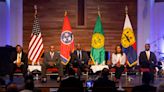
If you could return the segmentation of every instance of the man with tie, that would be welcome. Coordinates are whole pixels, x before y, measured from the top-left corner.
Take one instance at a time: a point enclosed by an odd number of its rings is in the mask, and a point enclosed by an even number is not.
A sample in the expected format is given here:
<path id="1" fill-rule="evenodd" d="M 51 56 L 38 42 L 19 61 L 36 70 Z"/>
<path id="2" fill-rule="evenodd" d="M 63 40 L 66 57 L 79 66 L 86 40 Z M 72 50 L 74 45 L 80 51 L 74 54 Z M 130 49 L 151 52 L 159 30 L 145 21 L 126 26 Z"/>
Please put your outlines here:
<path id="1" fill-rule="evenodd" d="M 11 61 L 10 67 L 11 69 L 9 76 L 10 74 L 10 80 L 12 83 L 13 79 L 13 75 L 16 69 L 19 68 L 23 74 L 24 78 L 26 76 L 28 65 L 28 61 L 27 54 L 24 52 L 23 51 L 22 47 L 19 45 L 16 46 L 16 51 L 12 52 L 10 59 Z"/>
<path id="2" fill-rule="evenodd" d="M 82 49 L 80 44 L 78 42 L 77 47 L 77 48 L 71 55 L 71 57 L 70 64 L 74 65 L 72 66 L 75 67 L 79 68 L 79 71 L 82 72 L 87 72 L 84 70 L 86 70 L 88 66 L 87 67 L 88 63 L 89 57 L 87 53 L 87 52 Z"/>
<path id="3" fill-rule="evenodd" d="M 156 56 L 153 52 L 150 51 L 150 44 L 145 44 L 145 51 L 142 51 L 139 56 L 139 63 L 141 67 L 142 68 L 146 68 L 150 69 L 150 71 L 152 74 L 152 78 L 151 78 L 153 83 L 154 79 L 154 71 L 156 64 L 157 61 Z"/>
<path id="4" fill-rule="evenodd" d="M 59 77 L 57 78 L 59 82 L 60 79 L 63 75 L 63 67 L 61 63 L 60 56 L 61 55 L 57 52 L 55 52 L 55 48 L 52 44 L 50 47 L 50 50 L 46 53 L 44 55 L 44 60 L 42 64 L 41 63 L 42 69 L 42 77 L 46 77 L 46 70 L 47 68 L 51 68 L 55 67 L 59 69 L 58 70 Z"/>

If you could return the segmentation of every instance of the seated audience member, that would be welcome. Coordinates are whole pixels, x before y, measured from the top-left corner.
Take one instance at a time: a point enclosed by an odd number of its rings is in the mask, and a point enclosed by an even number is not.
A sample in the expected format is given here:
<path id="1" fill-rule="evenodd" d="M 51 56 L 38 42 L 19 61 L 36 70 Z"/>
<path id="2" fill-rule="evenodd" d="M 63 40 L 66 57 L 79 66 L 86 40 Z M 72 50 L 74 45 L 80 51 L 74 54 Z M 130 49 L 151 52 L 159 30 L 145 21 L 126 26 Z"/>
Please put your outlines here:
<path id="1" fill-rule="evenodd" d="M 122 47 L 119 45 L 117 45 L 115 49 L 115 53 L 112 54 L 112 66 L 116 69 L 115 74 L 115 79 L 113 80 L 118 81 L 119 80 L 124 70 L 126 62 L 126 56 L 124 52 L 123 54 Z"/>
<path id="2" fill-rule="evenodd" d="M 10 82 L 14 81 L 13 80 L 13 75 L 15 71 L 17 68 L 21 69 L 22 72 L 24 77 L 26 76 L 27 72 L 28 64 L 28 60 L 27 55 L 24 51 L 23 53 L 23 48 L 19 45 L 16 46 L 16 51 L 12 52 L 10 59 L 11 57 L 11 65 L 10 63 L 11 70 L 9 76 L 10 74 Z"/>
<path id="3" fill-rule="evenodd" d="M 9 83 L 10 84 L 6 85 L 6 92 L 19 92 L 17 87 L 16 83 L 11 83 L 13 82 Z"/>
<path id="4" fill-rule="evenodd" d="M 156 87 L 150 85 L 151 77 L 150 75 L 152 75 L 148 72 L 144 72 L 142 78 L 142 82 L 143 84 L 139 86 L 134 87 L 132 90 L 132 92 L 156 92 Z"/>
<path id="5" fill-rule="evenodd" d="M 74 67 L 79 68 L 79 72 L 81 73 L 82 72 L 87 72 L 87 69 L 86 69 L 88 66 L 89 57 L 86 51 L 82 49 L 80 44 L 77 44 L 77 48 L 71 55 L 70 64 L 68 65 L 72 64 L 73 66 Z"/>
<path id="6" fill-rule="evenodd" d="M 116 91 L 115 82 L 108 79 L 109 71 L 107 68 L 104 68 L 101 73 L 101 77 L 97 79 L 94 83 L 92 92 L 109 92 L 109 89 L 111 92 L 115 92 Z"/>
<path id="7" fill-rule="evenodd" d="M 160 84 L 157 89 L 157 92 L 164 92 L 164 82 L 160 83 Z"/>
<path id="8" fill-rule="evenodd" d="M 75 78 L 75 71 L 71 68 L 69 68 L 68 73 L 68 78 L 67 78 L 62 81 L 61 82 L 58 92 L 84 92 L 83 89 L 83 84 L 81 80 L 80 82 L 80 79 Z"/>
<path id="9" fill-rule="evenodd" d="M 157 61 L 156 56 L 154 53 L 150 51 L 150 44 L 145 44 L 145 51 L 142 51 L 139 56 L 139 63 L 141 67 L 142 68 L 146 68 L 150 69 L 150 70 L 151 76 L 150 74 L 151 78 L 151 81 L 153 84 L 154 80 L 154 72 L 156 64 Z"/>
<path id="10" fill-rule="evenodd" d="M 19 92 L 33 92 L 34 86 L 34 82 L 32 81 L 34 80 L 28 79 L 25 81 L 25 85 L 23 90 Z"/>
<path id="11" fill-rule="evenodd" d="M 5 80 L 4 79 L 0 77 L 0 85 L 5 85 Z"/>
<path id="12" fill-rule="evenodd" d="M 40 90 L 34 87 L 34 83 L 33 79 L 32 79 L 28 78 L 30 79 L 25 80 L 25 84 L 24 89 L 19 92 L 42 92 Z"/>
<path id="13" fill-rule="evenodd" d="M 48 51 L 48 52 L 44 54 L 44 60 L 42 64 L 41 63 L 42 69 L 42 77 L 46 77 L 46 69 L 49 68 L 54 68 L 54 67 L 58 68 L 58 71 L 59 77 L 57 78 L 58 80 L 59 81 L 63 75 L 63 67 L 61 63 L 60 56 L 61 55 L 57 52 L 55 52 L 55 48 L 52 44 L 50 47 L 50 51 Z"/>

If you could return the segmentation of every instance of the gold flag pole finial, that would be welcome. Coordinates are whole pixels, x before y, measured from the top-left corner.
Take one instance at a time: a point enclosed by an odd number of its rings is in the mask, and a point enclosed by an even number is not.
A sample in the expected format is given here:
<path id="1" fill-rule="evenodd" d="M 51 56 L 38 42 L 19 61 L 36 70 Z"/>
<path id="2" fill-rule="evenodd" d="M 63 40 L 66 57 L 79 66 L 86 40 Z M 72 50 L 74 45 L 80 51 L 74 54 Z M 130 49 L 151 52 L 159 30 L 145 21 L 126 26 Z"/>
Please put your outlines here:
<path id="1" fill-rule="evenodd" d="M 126 4 L 125 9 L 125 13 L 128 14 L 128 6 Z"/>
<path id="2" fill-rule="evenodd" d="M 65 11 L 64 16 L 67 16 L 67 11 Z"/>
<path id="3" fill-rule="evenodd" d="M 36 18 L 37 14 L 37 5 L 34 5 L 35 12 L 34 15 Z"/>

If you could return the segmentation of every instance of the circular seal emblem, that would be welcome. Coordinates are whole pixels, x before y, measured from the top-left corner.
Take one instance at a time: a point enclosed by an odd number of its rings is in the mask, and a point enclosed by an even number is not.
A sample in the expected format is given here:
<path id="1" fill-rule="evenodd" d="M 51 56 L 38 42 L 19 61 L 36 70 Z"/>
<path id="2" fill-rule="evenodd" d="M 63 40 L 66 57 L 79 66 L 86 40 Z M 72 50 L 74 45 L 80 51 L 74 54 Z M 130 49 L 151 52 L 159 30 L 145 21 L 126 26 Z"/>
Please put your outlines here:
<path id="1" fill-rule="evenodd" d="M 103 35 L 99 33 L 95 33 L 94 35 L 93 33 L 91 46 L 94 48 L 100 48 L 104 46 L 104 36 Z"/>
<path id="2" fill-rule="evenodd" d="M 62 43 L 67 45 L 71 44 L 74 38 L 73 39 L 73 35 L 72 32 L 68 31 L 63 31 L 61 34 L 61 41 Z"/>
<path id="3" fill-rule="evenodd" d="M 134 44 L 135 42 L 135 37 L 132 29 L 131 28 L 127 28 L 123 30 L 122 38 L 121 39 L 121 43 L 124 48 L 126 48 Z"/>

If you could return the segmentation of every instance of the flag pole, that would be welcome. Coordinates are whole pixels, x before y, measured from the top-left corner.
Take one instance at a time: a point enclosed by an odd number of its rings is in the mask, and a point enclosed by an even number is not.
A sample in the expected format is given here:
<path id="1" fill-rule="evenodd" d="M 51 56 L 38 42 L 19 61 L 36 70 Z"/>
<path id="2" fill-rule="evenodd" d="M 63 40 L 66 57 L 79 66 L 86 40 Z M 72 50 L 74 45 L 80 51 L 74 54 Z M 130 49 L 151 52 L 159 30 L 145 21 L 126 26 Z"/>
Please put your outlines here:
<path id="1" fill-rule="evenodd" d="M 34 11 L 34 16 L 36 19 L 37 13 L 37 5 L 34 5 L 35 13 Z"/>
<path id="2" fill-rule="evenodd" d="M 100 16 L 101 18 L 100 8 L 98 4 L 98 16 Z"/>
<path id="3" fill-rule="evenodd" d="M 98 5 L 97 6 L 97 10 L 98 16 L 102 17 L 101 16 L 99 4 L 99 0 L 97 0 Z"/>
<path id="4" fill-rule="evenodd" d="M 67 16 L 67 11 L 65 10 L 64 16 Z"/>
<path id="5" fill-rule="evenodd" d="M 128 14 L 128 6 L 126 4 L 125 9 L 125 14 Z"/>

